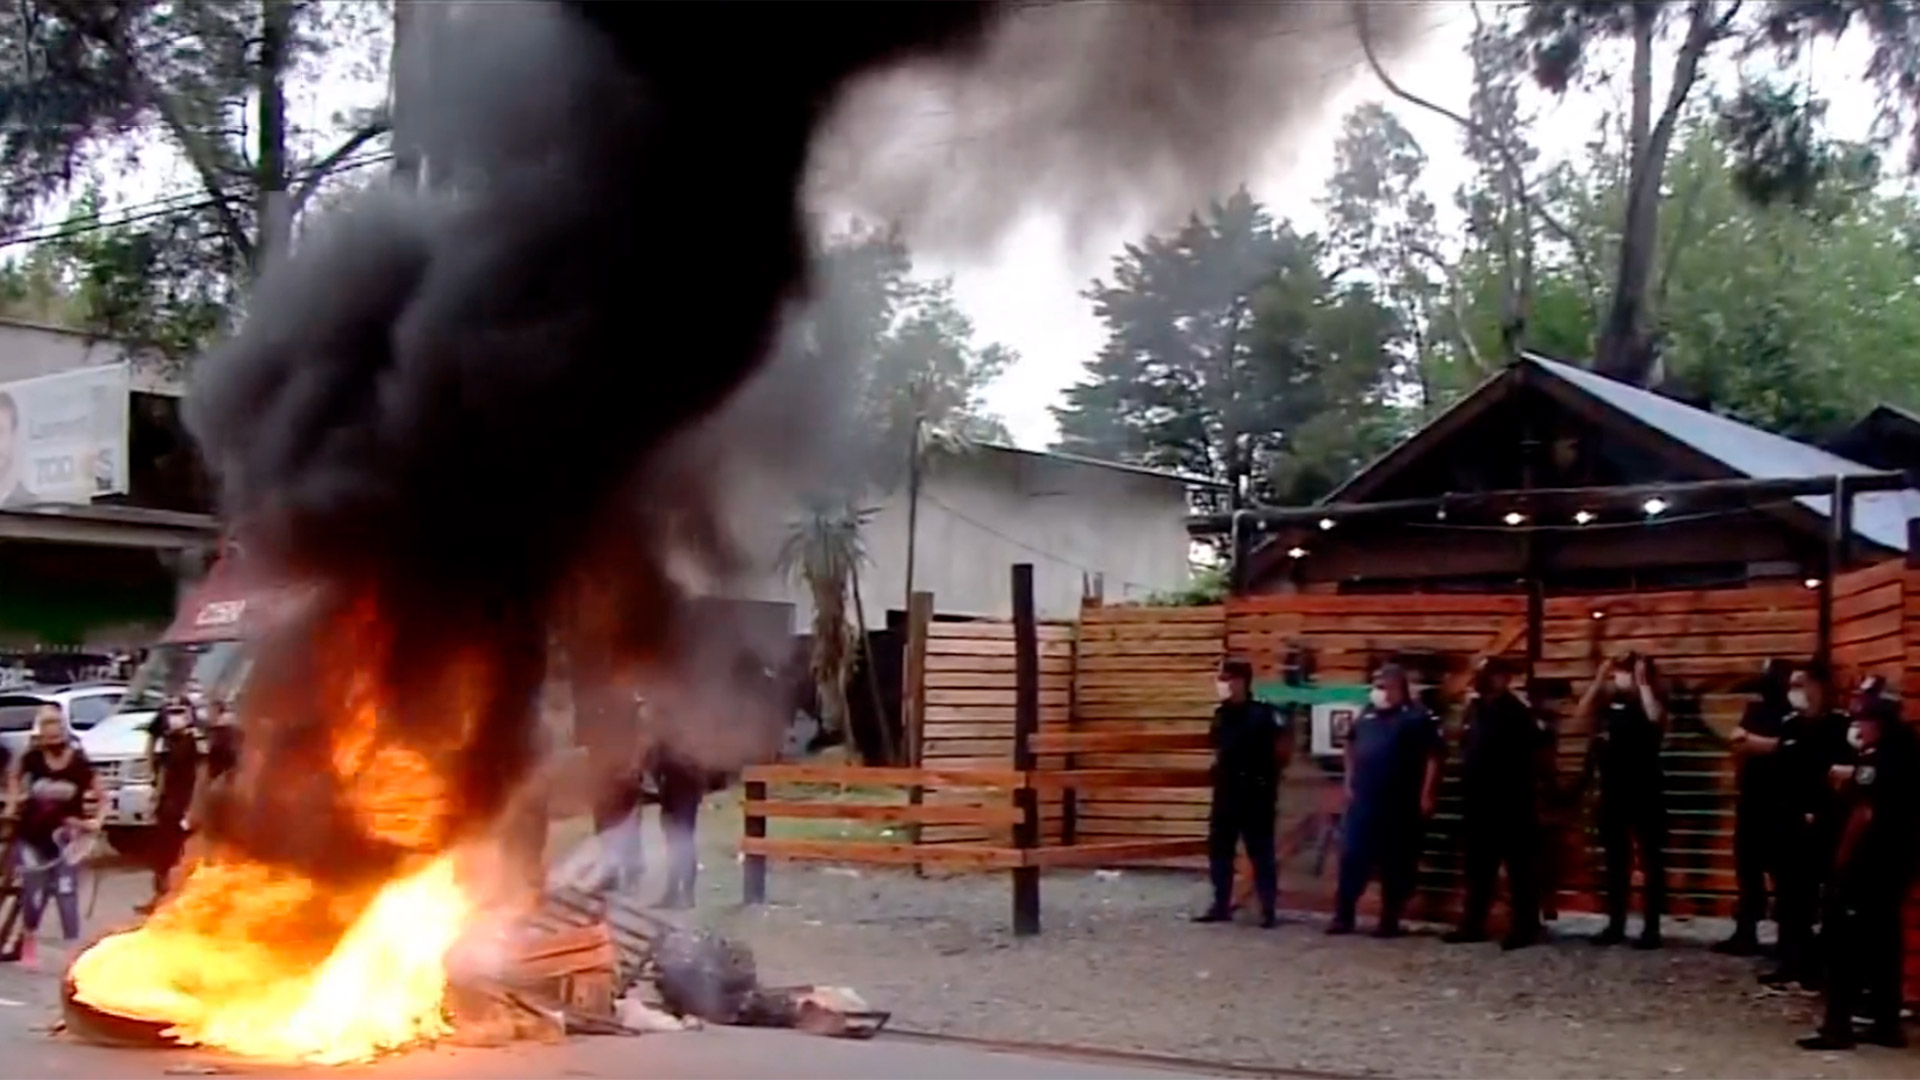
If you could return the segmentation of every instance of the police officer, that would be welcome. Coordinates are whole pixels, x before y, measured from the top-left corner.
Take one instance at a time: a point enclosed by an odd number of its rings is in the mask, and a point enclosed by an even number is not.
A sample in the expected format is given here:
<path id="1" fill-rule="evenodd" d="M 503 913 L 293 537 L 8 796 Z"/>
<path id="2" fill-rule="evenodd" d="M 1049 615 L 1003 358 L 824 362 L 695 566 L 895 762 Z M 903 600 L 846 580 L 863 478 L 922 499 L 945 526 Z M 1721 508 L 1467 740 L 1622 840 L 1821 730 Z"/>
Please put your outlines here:
<path id="1" fill-rule="evenodd" d="M 1538 940 L 1540 908 L 1536 870 L 1540 830 L 1535 802 L 1536 775 L 1544 731 L 1525 702 L 1511 691 L 1509 667 L 1497 657 L 1485 662 L 1476 677 L 1475 695 L 1466 710 L 1462 780 L 1465 845 L 1466 897 L 1461 925 L 1443 939 L 1453 944 L 1486 941 L 1486 924 L 1497 873 L 1503 863 L 1507 869 L 1511 925 L 1501 947 L 1514 950 Z"/>
<path id="2" fill-rule="evenodd" d="M 1788 698 L 1791 709 L 1771 750 L 1780 769 L 1782 814 L 1774 844 L 1781 855 L 1781 872 L 1777 882 L 1776 921 L 1779 927 L 1778 964 L 1760 976 L 1763 982 L 1776 986 L 1796 982 L 1810 988 L 1818 985 L 1821 967 L 1813 928 L 1820 911 L 1821 892 L 1833 864 L 1833 852 L 1840 828 L 1837 802 L 1828 778 L 1830 769 L 1851 756 L 1846 744 L 1849 717 L 1835 708 L 1828 667 L 1817 661 L 1802 665 L 1789 677 Z M 1748 736 L 1755 753 L 1768 752 L 1760 736 Z"/>
<path id="3" fill-rule="evenodd" d="M 1860 1039 L 1893 1048 L 1906 1045 L 1900 1025 L 1902 962 L 1902 911 L 1920 840 L 1920 792 L 1920 754 L 1893 701 L 1879 699 L 1868 702 L 1847 730 L 1855 755 L 1853 763 L 1833 766 L 1829 773 L 1844 811 L 1823 925 L 1824 950 L 1830 959 L 1825 1016 L 1817 1033 L 1797 1041 L 1808 1050 L 1850 1050 Z M 1865 1031 L 1856 1033 L 1853 1018 L 1864 1008 L 1868 1022 Z"/>
<path id="4" fill-rule="evenodd" d="M 1195 921 L 1218 922 L 1230 920 L 1235 846 L 1243 844 L 1252 867 L 1263 927 L 1271 928 L 1277 923 L 1277 874 L 1275 834 L 1279 781 L 1292 748 L 1287 718 L 1275 708 L 1251 697 L 1252 668 L 1246 661 L 1235 659 L 1221 665 L 1217 690 L 1220 699 L 1209 734 L 1214 753 L 1212 801 L 1209 818 L 1209 864 L 1213 898 L 1211 907 Z"/>
<path id="5" fill-rule="evenodd" d="M 1590 756 L 1600 780 L 1599 830 L 1604 852 L 1608 926 L 1591 940 L 1597 945 L 1615 945 L 1625 940 L 1633 855 L 1637 849 L 1645 883 L 1642 933 L 1635 943 L 1637 948 L 1660 948 L 1666 888 L 1664 858 L 1667 824 L 1660 757 L 1666 714 L 1651 659 L 1631 652 L 1604 662 L 1578 708 L 1595 736 Z"/>
<path id="6" fill-rule="evenodd" d="M 1412 697 L 1408 676 L 1398 664 L 1385 664 L 1375 673 L 1368 706 L 1353 723 L 1345 749 L 1347 804 L 1335 915 L 1327 933 L 1346 934 L 1354 929 L 1357 904 L 1370 879 L 1379 876 L 1382 902 L 1376 936 L 1393 938 L 1401 933 L 1400 918 L 1414 887 L 1424 823 L 1434 809 L 1444 745 L 1439 723 L 1432 713 Z"/>
<path id="7" fill-rule="evenodd" d="M 1759 951 L 1758 924 L 1767 913 L 1770 882 L 1776 902 L 1781 888 L 1783 841 L 1795 831 L 1781 774 L 1781 756 L 1777 751 L 1784 725 L 1793 711 L 1788 695 L 1792 664 L 1775 658 L 1764 665 L 1754 700 L 1749 703 L 1730 743 L 1737 762 L 1736 832 L 1734 849 L 1738 895 L 1735 933 L 1712 948 L 1725 955 L 1750 956 Z"/>

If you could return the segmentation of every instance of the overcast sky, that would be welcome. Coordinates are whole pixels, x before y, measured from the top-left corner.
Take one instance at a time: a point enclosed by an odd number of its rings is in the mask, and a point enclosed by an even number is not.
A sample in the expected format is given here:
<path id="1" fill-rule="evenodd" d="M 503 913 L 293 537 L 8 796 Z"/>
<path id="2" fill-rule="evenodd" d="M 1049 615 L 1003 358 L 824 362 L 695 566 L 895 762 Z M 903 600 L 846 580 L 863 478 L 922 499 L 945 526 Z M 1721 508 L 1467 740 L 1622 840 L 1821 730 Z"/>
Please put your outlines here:
<path id="1" fill-rule="evenodd" d="M 923 272 L 953 275 L 959 300 L 976 323 L 981 340 L 1002 342 L 1019 352 L 1021 362 L 990 390 L 989 400 L 1023 447 L 1043 448 L 1058 434 L 1048 409 L 1079 376 L 1102 342 L 1101 330 L 1082 294 L 1093 277 L 1106 275 L 1120 244 L 1138 237 L 1151 223 L 1137 219 L 1086 232 L 1069 245 L 1059 216 L 1042 209 L 1009 230 L 992 250 L 956 260 L 922 248 L 916 253 Z M 1316 228 L 1321 218 L 1313 204 L 1330 177 L 1334 142 L 1342 116 L 1367 101 L 1384 101 L 1418 140 L 1429 157 L 1428 191 L 1448 224 L 1453 218 L 1452 194 L 1469 174 L 1456 124 L 1390 97 L 1361 63 L 1342 55 L 1307 79 L 1324 96 L 1310 120 L 1262 151 L 1263 165 L 1245 180 L 1255 196 L 1303 229 Z M 1466 52 L 1473 12 L 1466 3 L 1442 3 L 1423 11 L 1408 47 L 1386 64 L 1406 88 L 1461 112 L 1466 111 L 1472 68 Z M 1873 93 L 1857 80 L 1867 54 L 1864 40 L 1851 39 L 1812 51 L 1805 72 L 1831 104 L 1828 123 L 1843 137 L 1861 138 L 1873 116 Z M 330 72 L 322 83 L 289 103 L 308 131 L 325 129 L 328 117 L 377 104 L 386 92 L 382 81 L 365 77 L 371 65 L 364 57 L 355 71 Z M 109 178 L 110 203 L 136 208 L 157 198 L 196 190 L 192 172 L 161 144 L 142 152 L 137 171 Z M 1534 133 L 1548 159 L 1566 156 L 1588 139 L 1602 107 L 1600 100 L 1574 95 L 1560 101 L 1536 93 L 1533 103 L 1541 114 Z M 876 148 L 882 155 L 944 155 L 964 167 L 968 146 L 915 130 L 910 122 L 893 144 Z M 1733 62 L 1723 59 L 1708 67 L 1709 79 L 1728 85 L 1738 74 Z M 384 43 L 369 40 L 367 48 L 377 53 Z"/>

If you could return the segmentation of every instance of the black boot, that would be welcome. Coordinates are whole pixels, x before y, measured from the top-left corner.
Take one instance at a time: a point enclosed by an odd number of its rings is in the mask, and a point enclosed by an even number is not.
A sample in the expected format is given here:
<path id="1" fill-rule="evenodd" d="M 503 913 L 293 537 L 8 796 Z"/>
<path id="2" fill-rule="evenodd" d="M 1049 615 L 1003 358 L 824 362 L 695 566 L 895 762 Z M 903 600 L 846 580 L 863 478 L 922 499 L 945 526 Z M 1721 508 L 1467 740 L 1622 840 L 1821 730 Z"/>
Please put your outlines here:
<path id="1" fill-rule="evenodd" d="M 1645 951 L 1657 950 L 1663 947 L 1663 938 L 1658 921 L 1649 920 L 1639 937 L 1633 942 L 1633 948 Z"/>
<path id="2" fill-rule="evenodd" d="M 1231 911 L 1223 907 L 1215 906 L 1200 914 L 1193 917 L 1191 922 L 1206 924 L 1226 922 L 1231 921 L 1232 917 Z"/>
<path id="3" fill-rule="evenodd" d="M 1442 936 L 1442 942 L 1450 944 L 1460 944 L 1481 943 L 1488 940 L 1488 936 L 1483 926 L 1472 923 L 1463 923 L 1460 927 Z"/>
<path id="4" fill-rule="evenodd" d="M 1851 1032 L 1842 1033 L 1823 1031 L 1796 1040 L 1796 1045 L 1804 1050 L 1815 1051 L 1847 1051 L 1855 1049 L 1857 1041 Z"/>
<path id="5" fill-rule="evenodd" d="M 1604 947 L 1617 945 L 1623 943 L 1626 939 L 1626 935 L 1624 921 L 1610 921 L 1604 930 L 1590 939 L 1593 945 Z"/>

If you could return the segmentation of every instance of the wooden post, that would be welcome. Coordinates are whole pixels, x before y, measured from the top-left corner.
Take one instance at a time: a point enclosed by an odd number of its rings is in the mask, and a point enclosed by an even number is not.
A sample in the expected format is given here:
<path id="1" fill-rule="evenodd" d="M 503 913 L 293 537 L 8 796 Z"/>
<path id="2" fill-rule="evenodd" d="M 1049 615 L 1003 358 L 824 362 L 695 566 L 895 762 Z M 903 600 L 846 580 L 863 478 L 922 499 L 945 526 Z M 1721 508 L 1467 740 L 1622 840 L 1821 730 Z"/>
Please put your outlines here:
<path id="1" fill-rule="evenodd" d="M 767 860 L 765 855 L 754 853 L 744 855 L 743 870 L 743 904 L 750 906 L 764 904 L 766 896 Z M 766 818 L 749 809 L 744 819 L 744 835 L 749 838 L 764 839 L 767 833 Z M 749 804 L 765 801 L 767 793 L 766 782 L 750 780 L 744 784 L 744 796 Z"/>
<path id="2" fill-rule="evenodd" d="M 1036 768 L 1031 742 L 1039 727 L 1039 655 L 1032 564 L 1014 564 L 1011 575 L 1015 654 L 1015 726 L 1014 769 L 1025 773 Z M 1021 864 L 1012 871 L 1013 930 L 1018 937 L 1038 934 L 1040 927 L 1039 867 Z M 1015 791 L 1016 808 L 1023 814 L 1014 831 L 1014 846 L 1024 852 L 1039 848 L 1040 837 L 1038 794 L 1029 781 Z"/>
<path id="3" fill-rule="evenodd" d="M 911 594 L 907 615 L 902 702 L 908 765 L 915 769 L 923 768 L 926 697 L 926 662 L 928 638 L 934 611 L 934 595 L 925 591 Z M 924 803 L 925 791 L 923 785 L 913 784 L 908 791 L 910 805 L 919 806 Z M 922 823 L 915 821 L 909 825 L 910 842 L 917 846 L 921 841 Z M 915 863 L 916 875 L 924 875 L 924 865 Z"/>

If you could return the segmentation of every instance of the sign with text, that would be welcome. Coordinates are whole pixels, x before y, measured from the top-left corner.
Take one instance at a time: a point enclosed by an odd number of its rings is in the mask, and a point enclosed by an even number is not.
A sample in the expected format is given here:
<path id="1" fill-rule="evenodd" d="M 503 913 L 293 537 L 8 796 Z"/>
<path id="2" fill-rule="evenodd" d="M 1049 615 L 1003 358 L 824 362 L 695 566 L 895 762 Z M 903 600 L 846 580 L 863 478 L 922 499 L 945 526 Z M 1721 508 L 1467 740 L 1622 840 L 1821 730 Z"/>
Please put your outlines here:
<path id="1" fill-rule="evenodd" d="M 129 364 L 123 363 L 77 370 L 0 384 L 0 507 L 15 507 L 40 503 L 87 503 L 100 496 L 125 493 L 128 488 L 128 440 L 131 385 Z"/>

